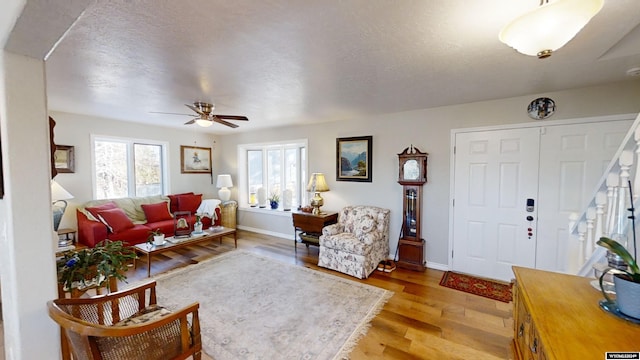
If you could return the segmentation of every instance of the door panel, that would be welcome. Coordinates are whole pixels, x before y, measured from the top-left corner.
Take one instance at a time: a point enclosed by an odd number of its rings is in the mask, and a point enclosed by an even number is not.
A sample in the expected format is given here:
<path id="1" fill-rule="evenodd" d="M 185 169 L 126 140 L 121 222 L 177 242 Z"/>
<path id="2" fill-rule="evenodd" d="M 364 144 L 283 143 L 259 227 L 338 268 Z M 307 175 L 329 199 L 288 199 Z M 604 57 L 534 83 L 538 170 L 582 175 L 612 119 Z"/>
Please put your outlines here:
<path id="1" fill-rule="evenodd" d="M 535 263 L 535 234 L 529 239 L 527 232 L 529 224 L 526 220 L 526 198 L 537 198 L 539 128 L 503 130 L 456 134 L 456 154 L 454 174 L 454 186 L 455 196 L 453 242 L 453 270 L 497 279 L 510 280 L 512 276 L 511 266 L 516 265 L 533 267 Z"/>
<path id="2" fill-rule="evenodd" d="M 631 120 L 552 126 L 545 127 L 541 135 L 540 158 L 540 186 L 538 217 L 538 234 L 536 262 L 536 268 L 553 271 L 576 273 L 579 267 L 577 245 L 568 242 L 568 220 L 571 213 L 584 210 L 591 198 L 595 187 L 632 123 Z"/>

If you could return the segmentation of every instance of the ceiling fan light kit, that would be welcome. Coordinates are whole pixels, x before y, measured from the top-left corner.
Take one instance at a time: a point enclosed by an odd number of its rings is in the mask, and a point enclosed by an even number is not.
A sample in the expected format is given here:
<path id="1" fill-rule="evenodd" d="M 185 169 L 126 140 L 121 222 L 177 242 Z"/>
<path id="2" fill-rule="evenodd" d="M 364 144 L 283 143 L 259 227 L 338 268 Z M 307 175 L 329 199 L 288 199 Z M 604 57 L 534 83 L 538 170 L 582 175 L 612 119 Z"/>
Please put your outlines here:
<path id="1" fill-rule="evenodd" d="M 193 103 L 193 105 L 185 104 L 188 108 L 197 113 L 197 116 L 191 120 L 184 123 L 186 125 L 196 124 L 202 127 L 210 127 L 214 122 L 233 128 L 237 128 L 237 125 L 224 120 L 224 119 L 233 120 L 246 121 L 250 120 L 246 116 L 234 115 L 211 114 L 214 108 L 214 104 L 198 101 Z M 174 115 L 190 115 L 188 114 L 183 114 L 160 112 L 153 112 L 156 113 Z"/>
<path id="2" fill-rule="evenodd" d="M 536 9 L 522 15 L 512 21 L 503 28 L 499 35 L 499 40 L 523 54 L 540 58 L 546 58 L 570 41 L 603 7 L 604 0 L 557 0 L 550 2 L 546 0 L 541 0 L 540 6 Z"/>
<path id="3" fill-rule="evenodd" d="M 205 119 L 203 119 L 199 118 L 201 119 L 196 119 L 195 122 L 198 125 L 202 127 L 209 127 L 214 124 L 213 123 L 211 120 Z"/>

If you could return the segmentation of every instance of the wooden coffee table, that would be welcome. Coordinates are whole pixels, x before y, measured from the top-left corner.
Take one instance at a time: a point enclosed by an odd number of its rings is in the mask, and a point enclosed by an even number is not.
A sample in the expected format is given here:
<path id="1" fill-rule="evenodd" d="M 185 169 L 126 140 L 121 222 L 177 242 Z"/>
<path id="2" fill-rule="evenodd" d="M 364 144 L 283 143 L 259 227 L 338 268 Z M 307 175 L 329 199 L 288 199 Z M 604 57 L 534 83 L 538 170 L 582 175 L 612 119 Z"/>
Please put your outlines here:
<path id="1" fill-rule="evenodd" d="M 202 235 L 198 235 L 187 238 L 181 238 L 175 239 L 172 237 L 167 238 L 164 244 L 158 246 L 147 243 L 138 244 L 133 247 L 136 253 L 146 255 L 147 261 L 147 276 L 150 277 L 151 269 L 151 259 L 152 255 L 158 254 L 163 252 L 176 250 L 176 249 L 200 243 L 217 239 L 221 242 L 223 237 L 229 235 L 233 235 L 235 248 L 237 248 L 237 238 L 236 229 L 220 227 L 213 230 L 209 229 L 204 231 Z M 134 270 L 137 266 L 136 259 L 134 261 Z"/>

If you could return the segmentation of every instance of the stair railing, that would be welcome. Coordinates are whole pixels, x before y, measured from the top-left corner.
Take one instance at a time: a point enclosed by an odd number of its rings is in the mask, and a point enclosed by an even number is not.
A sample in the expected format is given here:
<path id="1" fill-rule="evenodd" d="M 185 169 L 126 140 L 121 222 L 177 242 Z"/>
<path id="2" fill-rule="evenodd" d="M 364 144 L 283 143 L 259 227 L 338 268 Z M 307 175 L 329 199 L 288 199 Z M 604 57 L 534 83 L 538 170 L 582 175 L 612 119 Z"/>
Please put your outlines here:
<path id="1" fill-rule="evenodd" d="M 578 269 L 574 272 L 582 276 L 593 276 L 593 266 L 597 263 L 605 261 L 606 249 L 596 245 L 597 240 L 602 236 L 610 237 L 619 234 L 627 234 L 630 230 L 627 210 L 630 206 L 629 191 L 629 180 L 634 185 L 634 206 L 638 208 L 640 188 L 640 171 L 637 171 L 640 163 L 640 113 L 630 128 L 594 190 L 592 198 L 581 213 L 572 215 L 569 220 L 569 241 L 576 242 L 578 247 L 577 258 Z"/>

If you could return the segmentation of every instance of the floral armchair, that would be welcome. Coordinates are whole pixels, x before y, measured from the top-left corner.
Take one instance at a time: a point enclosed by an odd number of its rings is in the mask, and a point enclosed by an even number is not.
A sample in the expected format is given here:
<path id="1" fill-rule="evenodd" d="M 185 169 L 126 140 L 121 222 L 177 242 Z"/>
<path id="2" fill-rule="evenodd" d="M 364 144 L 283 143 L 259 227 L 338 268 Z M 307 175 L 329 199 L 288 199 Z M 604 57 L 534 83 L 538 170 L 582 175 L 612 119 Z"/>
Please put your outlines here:
<path id="1" fill-rule="evenodd" d="M 318 265 L 327 268 L 334 270 L 362 279 L 367 278 L 372 271 L 377 268 L 379 262 L 388 258 L 389 254 L 389 232 L 390 210 L 372 206 L 347 206 L 340 211 L 338 217 L 338 223 L 327 226 L 323 228 L 319 241 L 320 248 Z"/>

